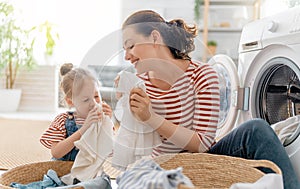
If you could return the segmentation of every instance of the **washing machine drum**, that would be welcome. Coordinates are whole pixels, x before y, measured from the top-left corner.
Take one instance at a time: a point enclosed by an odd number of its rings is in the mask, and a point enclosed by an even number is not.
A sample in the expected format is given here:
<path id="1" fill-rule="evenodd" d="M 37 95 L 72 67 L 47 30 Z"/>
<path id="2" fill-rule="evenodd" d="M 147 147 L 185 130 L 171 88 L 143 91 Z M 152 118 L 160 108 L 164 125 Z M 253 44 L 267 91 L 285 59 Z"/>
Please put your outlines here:
<path id="1" fill-rule="evenodd" d="M 275 124 L 276 123 L 298 115 L 300 115 L 300 89 L 299 74 L 300 72 L 298 67 L 290 60 L 286 58 L 274 58 L 265 64 L 269 66 L 263 70 L 265 71 L 259 79 L 255 101 L 255 107 L 257 116 L 262 118 L 271 124 Z M 300 124 L 297 124 L 289 134 L 287 138 L 282 142 L 298 177 L 300 180 L 300 168 L 299 164 L 300 154 Z"/>
<path id="2" fill-rule="evenodd" d="M 278 59 L 274 60 L 274 64 L 267 69 L 264 74 L 260 81 L 259 88 L 256 99 L 256 112 L 258 112 L 260 117 L 264 119 L 271 124 L 273 124 L 291 117 L 296 115 L 300 115 L 300 84 L 299 79 L 294 70 L 293 70 L 288 66 L 284 64 L 276 64 L 283 60 Z"/>

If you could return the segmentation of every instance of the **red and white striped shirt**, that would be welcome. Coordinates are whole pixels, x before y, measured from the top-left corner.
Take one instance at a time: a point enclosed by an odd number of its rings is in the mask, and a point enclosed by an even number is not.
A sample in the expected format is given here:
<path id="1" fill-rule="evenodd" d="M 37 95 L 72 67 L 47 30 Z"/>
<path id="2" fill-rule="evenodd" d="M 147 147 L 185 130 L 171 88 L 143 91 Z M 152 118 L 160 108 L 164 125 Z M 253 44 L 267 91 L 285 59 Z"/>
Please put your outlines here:
<path id="1" fill-rule="evenodd" d="M 51 149 L 52 143 L 53 142 L 59 142 L 65 139 L 66 137 L 66 132 L 65 123 L 67 118 L 69 114 L 66 112 L 67 113 L 62 113 L 57 116 L 56 117 L 45 132 L 44 132 L 40 138 L 40 142 L 46 147 L 50 149 Z M 75 117 L 75 121 L 77 125 L 83 125 L 85 119 Z"/>
<path id="2" fill-rule="evenodd" d="M 138 75 L 139 77 L 145 81 L 146 88 L 146 92 L 151 100 L 153 110 L 158 114 L 177 125 L 196 131 L 201 141 L 200 151 L 204 152 L 208 150 L 214 142 L 219 116 L 220 100 L 218 76 L 216 72 L 210 65 L 197 62 L 191 62 L 188 68 L 184 73 L 169 90 L 162 90 L 152 85 L 147 74 Z M 166 139 L 162 139 L 162 143 L 160 146 L 153 148 L 153 156 L 156 156 L 167 153 L 178 153 L 184 150 L 176 146 Z"/>

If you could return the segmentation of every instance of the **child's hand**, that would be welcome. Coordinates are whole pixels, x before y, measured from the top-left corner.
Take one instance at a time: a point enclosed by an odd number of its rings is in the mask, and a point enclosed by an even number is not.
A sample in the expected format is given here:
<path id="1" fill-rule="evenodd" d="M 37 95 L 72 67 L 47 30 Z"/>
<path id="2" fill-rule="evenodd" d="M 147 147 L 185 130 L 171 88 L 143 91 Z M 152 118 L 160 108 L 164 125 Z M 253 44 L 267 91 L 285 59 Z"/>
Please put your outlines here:
<path id="1" fill-rule="evenodd" d="M 111 119 L 112 115 L 112 110 L 110 106 L 106 103 L 103 101 L 102 103 L 102 107 L 104 114 L 109 116 Z"/>
<path id="2" fill-rule="evenodd" d="M 99 112 L 99 108 L 96 106 L 91 110 L 90 111 L 83 125 L 80 130 L 82 136 L 83 134 L 93 123 L 97 123 L 97 122 L 101 121 L 102 117 L 102 112 Z"/>

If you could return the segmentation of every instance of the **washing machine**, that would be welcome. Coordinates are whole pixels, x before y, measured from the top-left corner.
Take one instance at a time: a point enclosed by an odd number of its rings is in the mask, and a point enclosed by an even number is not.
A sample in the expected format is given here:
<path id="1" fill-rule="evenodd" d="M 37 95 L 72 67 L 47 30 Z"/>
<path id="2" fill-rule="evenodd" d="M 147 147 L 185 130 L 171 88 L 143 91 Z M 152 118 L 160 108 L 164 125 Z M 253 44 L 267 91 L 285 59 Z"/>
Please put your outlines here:
<path id="1" fill-rule="evenodd" d="M 237 68 L 231 59 L 225 55 L 216 55 L 209 60 L 209 63 L 213 65 L 219 74 L 221 85 L 221 112 L 219 128 L 217 132 L 217 140 L 223 137 L 234 128 L 247 120 L 254 118 L 261 118 L 272 124 L 276 123 L 296 115 L 300 115 L 300 31 L 300 7 L 296 7 L 278 14 L 248 23 L 243 28 L 240 40 L 239 49 L 239 58 Z M 300 179 L 300 125 L 284 143 L 285 148 L 291 160 L 299 179 Z"/>

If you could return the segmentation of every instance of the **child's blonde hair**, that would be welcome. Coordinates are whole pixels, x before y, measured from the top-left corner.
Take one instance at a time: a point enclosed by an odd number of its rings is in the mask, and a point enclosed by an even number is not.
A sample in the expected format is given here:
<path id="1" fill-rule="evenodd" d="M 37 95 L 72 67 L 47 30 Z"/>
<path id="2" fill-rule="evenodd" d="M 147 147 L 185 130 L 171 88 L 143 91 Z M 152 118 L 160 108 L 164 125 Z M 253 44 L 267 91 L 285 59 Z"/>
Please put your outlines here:
<path id="1" fill-rule="evenodd" d="M 74 91 L 80 91 L 81 88 L 85 79 L 89 79 L 96 82 L 100 88 L 100 84 L 98 80 L 89 70 L 81 68 L 74 68 L 73 64 L 71 63 L 66 63 L 61 66 L 60 71 L 62 78 L 60 85 L 61 88 L 65 96 L 66 97 L 72 99 L 73 95 L 74 95 Z"/>

